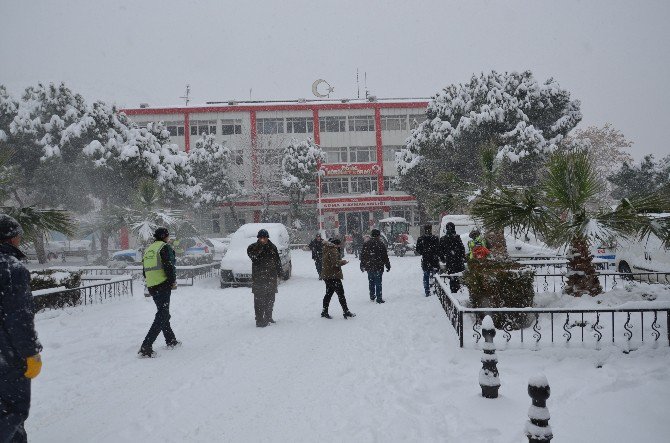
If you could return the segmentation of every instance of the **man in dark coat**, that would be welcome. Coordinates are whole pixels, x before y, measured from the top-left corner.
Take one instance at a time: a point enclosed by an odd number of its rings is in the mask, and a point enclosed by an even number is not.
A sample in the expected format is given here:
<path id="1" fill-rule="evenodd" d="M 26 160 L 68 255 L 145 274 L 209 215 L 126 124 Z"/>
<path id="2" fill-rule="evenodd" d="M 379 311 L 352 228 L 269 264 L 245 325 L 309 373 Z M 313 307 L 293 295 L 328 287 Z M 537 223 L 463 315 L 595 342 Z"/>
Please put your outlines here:
<path id="1" fill-rule="evenodd" d="M 30 274 L 21 261 L 26 257 L 18 248 L 24 231 L 16 220 L 5 214 L 0 214 L 0 442 L 27 442 L 27 437 L 24 424 L 29 415 L 31 392 L 31 380 L 39 374 L 42 366 L 40 355 L 42 347 L 38 340 L 34 325 L 34 312 L 30 282 Z"/>
<path id="2" fill-rule="evenodd" d="M 315 237 L 309 244 L 309 248 L 311 251 L 312 260 L 315 262 L 315 266 L 320 280 L 322 279 L 322 271 L 323 249 L 323 240 L 320 233 L 317 233 Z"/>
<path id="3" fill-rule="evenodd" d="M 363 234 L 357 230 L 356 229 L 353 233 L 352 238 L 352 247 L 354 255 L 357 259 L 359 257 L 364 241 Z"/>
<path id="4" fill-rule="evenodd" d="M 423 281 L 425 296 L 428 297 L 431 295 L 430 290 L 430 284 L 434 274 L 438 272 L 440 268 L 439 249 L 439 238 L 432 234 L 432 225 L 424 225 L 424 235 L 420 236 L 417 241 L 415 250 L 417 254 L 422 256 L 421 263 L 423 274 Z"/>
<path id="5" fill-rule="evenodd" d="M 182 344 L 177 340 L 170 323 L 170 308 L 171 292 L 177 288 L 176 277 L 176 252 L 169 243 L 170 232 L 165 227 L 158 227 L 154 233 L 154 242 L 145 249 L 143 255 L 143 274 L 148 291 L 156 306 L 157 310 L 151 326 L 144 339 L 138 354 L 142 357 L 151 358 L 157 356 L 152 346 L 158 336 L 162 332 L 168 349 L 174 349 Z"/>
<path id="6" fill-rule="evenodd" d="M 341 267 L 347 264 L 347 260 L 343 260 L 340 254 L 341 240 L 334 239 L 324 243 L 323 248 L 323 263 L 322 276 L 326 286 L 326 293 L 323 300 L 323 310 L 320 317 L 331 319 L 328 310 L 333 293 L 337 293 L 343 312 L 344 319 L 355 317 L 355 314 L 349 311 L 342 283 L 343 275 Z"/>
<path id="7" fill-rule="evenodd" d="M 461 272 L 465 270 L 465 248 L 460 236 L 456 232 L 454 223 L 450 222 L 446 224 L 445 234 L 440 240 L 440 258 L 445 264 L 445 269 L 448 274 L 453 274 Z M 450 277 L 450 289 L 452 293 L 456 293 L 460 288 L 460 281 L 458 277 Z"/>
<path id="8" fill-rule="evenodd" d="M 268 231 L 264 229 L 260 229 L 257 235 L 258 241 L 248 246 L 247 253 L 252 262 L 252 291 L 254 295 L 254 304 L 256 324 L 257 327 L 265 327 L 270 323 L 275 323 L 273 316 L 273 308 L 278 285 L 278 278 L 280 277 L 282 270 L 281 260 L 276 246 L 270 241 Z"/>
<path id="9" fill-rule="evenodd" d="M 382 297 L 382 278 L 385 266 L 388 273 L 391 267 L 386 247 L 380 238 L 380 231 L 374 228 L 371 232 L 371 239 L 364 243 L 360 256 L 360 268 L 362 272 L 367 272 L 368 274 L 370 300 L 379 303 L 385 303 Z"/>

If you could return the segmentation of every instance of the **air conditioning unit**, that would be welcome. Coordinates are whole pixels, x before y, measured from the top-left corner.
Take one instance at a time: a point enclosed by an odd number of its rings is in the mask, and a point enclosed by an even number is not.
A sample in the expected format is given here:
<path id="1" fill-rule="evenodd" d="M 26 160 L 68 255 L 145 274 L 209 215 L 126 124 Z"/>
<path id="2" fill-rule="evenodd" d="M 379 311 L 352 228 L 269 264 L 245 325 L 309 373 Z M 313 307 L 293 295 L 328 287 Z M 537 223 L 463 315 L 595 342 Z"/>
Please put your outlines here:
<path id="1" fill-rule="evenodd" d="M 149 107 L 149 103 L 140 103 L 139 107 L 142 109 L 150 108 Z"/>

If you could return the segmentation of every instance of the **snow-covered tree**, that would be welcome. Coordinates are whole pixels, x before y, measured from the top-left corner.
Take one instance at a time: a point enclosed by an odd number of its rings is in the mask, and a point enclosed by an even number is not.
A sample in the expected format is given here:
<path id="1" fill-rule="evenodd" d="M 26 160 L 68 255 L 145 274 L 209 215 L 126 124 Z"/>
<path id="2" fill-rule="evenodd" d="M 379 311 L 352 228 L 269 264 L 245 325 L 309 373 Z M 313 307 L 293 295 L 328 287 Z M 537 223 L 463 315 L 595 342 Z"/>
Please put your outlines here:
<path id="1" fill-rule="evenodd" d="M 491 142 L 496 146 L 499 158 L 506 157 L 515 162 L 532 153 L 551 153 L 572 128 L 582 119 L 579 100 L 572 100 L 568 91 L 560 87 L 556 81 L 550 78 L 543 83 L 538 82 L 530 71 L 506 73 L 492 72 L 472 77 L 468 83 L 449 85 L 434 96 L 429 103 L 427 110 L 427 119 L 413 130 L 406 147 L 398 157 L 397 165 L 401 174 L 410 169 L 423 158 L 468 171 L 475 171 L 481 148 Z"/>
<path id="2" fill-rule="evenodd" d="M 324 151 L 310 139 L 299 141 L 294 139 L 283 149 L 282 162 L 282 185 L 288 194 L 291 207 L 291 215 L 293 220 L 299 219 L 300 209 L 304 203 L 306 195 L 316 191 L 316 179 L 319 172 L 318 168 L 320 163 L 325 161 L 326 157 Z"/>
<path id="3" fill-rule="evenodd" d="M 225 146 L 217 142 L 215 135 L 208 135 L 196 141 L 189 154 L 189 165 L 196 180 L 201 189 L 198 199 L 198 204 L 216 206 L 229 205 L 233 219 L 237 222 L 237 215 L 234 202 L 245 193 L 244 189 L 231 171 L 231 159 L 230 150 Z"/>
<path id="4" fill-rule="evenodd" d="M 9 147 L 7 144 L 10 134 L 10 125 L 18 113 L 18 102 L 9 95 L 5 86 L 0 84 L 0 149 L 8 151 Z"/>
<path id="5" fill-rule="evenodd" d="M 651 155 L 647 155 L 637 164 L 632 162 L 624 161 L 619 170 L 608 177 L 608 181 L 614 185 L 612 196 L 615 198 L 626 198 L 643 196 L 651 192 L 663 190 L 670 194 L 670 155 L 658 161 Z"/>

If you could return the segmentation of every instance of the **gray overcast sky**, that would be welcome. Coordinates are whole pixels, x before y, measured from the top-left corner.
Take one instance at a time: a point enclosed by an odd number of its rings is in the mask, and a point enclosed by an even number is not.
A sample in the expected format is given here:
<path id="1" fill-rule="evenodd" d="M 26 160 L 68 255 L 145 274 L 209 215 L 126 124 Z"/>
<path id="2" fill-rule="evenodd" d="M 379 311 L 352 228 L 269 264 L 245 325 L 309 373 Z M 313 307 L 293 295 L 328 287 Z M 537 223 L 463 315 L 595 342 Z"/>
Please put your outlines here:
<path id="1" fill-rule="evenodd" d="M 335 97 L 356 97 L 355 68 L 367 72 L 369 90 L 379 97 L 406 97 L 429 96 L 450 83 L 467 81 L 472 73 L 493 69 L 504 71 L 531 69 L 540 81 L 552 76 L 582 101 L 583 125 L 610 122 L 634 142 L 633 155 L 639 159 L 645 152 L 663 156 L 670 154 L 670 146 L 664 133 L 670 122 L 670 1 L 444 1 L 245 1 L 93 1 L 0 1 L 0 79 L 15 95 L 32 83 L 62 80 L 89 100 L 102 99 L 123 106 L 179 104 L 187 82 L 191 84 L 194 103 L 235 98 L 248 100 L 251 87 L 253 99 L 310 98 L 312 81 L 325 77 L 335 88 Z"/>

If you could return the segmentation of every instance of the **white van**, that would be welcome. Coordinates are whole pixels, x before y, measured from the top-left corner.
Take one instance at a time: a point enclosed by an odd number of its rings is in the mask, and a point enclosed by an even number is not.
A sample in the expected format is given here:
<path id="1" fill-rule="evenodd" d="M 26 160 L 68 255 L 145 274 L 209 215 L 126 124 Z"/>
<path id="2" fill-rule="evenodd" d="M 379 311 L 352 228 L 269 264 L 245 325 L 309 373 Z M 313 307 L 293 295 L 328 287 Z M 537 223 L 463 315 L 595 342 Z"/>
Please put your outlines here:
<path id="1" fill-rule="evenodd" d="M 277 247 L 282 265 L 282 279 L 287 280 L 291 277 L 292 268 L 288 230 L 282 223 L 249 223 L 242 226 L 230 236 L 230 243 L 226 252 L 221 261 L 220 274 L 220 282 L 221 288 L 236 286 L 250 286 L 252 278 L 252 263 L 247 254 L 247 249 L 249 245 L 256 242 L 258 231 L 262 229 L 268 230 L 270 241 Z"/>
<path id="2" fill-rule="evenodd" d="M 670 248 L 663 246 L 661 239 L 651 233 L 648 238 L 640 240 L 635 238 L 627 240 L 620 240 L 616 254 L 616 267 L 617 271 L 622 273 L 639 272 L 670 272 Z"/>

